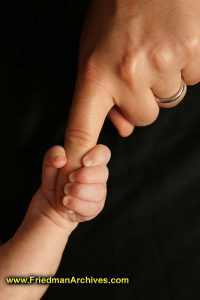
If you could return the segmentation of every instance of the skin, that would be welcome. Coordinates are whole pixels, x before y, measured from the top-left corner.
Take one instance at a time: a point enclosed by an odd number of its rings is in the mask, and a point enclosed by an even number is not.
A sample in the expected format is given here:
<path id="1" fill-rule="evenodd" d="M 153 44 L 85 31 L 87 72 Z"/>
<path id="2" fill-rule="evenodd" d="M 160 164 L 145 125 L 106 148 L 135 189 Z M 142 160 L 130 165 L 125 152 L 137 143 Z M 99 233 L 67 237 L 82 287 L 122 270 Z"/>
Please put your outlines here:
<path id="1" fill-rule="evenodd" d="M 60 168 L 65 165 L 67 168 L 68 163 L 64 149 L 59 146 L 55 146 L 48 151 L 44 158 L 42 174 L 42 184 L 31 201 L 24 219 L 19 228 L 12 238 L 0 247 L 0 272 L 1 276 L 0 283 L 0 299 L 4 299 L 9 300 L 13 299 L 18 300 L 36 300 L 40 299 L 47 289 L 48 285 L 7 285 L 3 279 L 6 276 L 29 276 L 35 274 L 39 276 L 54 276 L 59 265 L 64 250 L 70 235 L 77 225 L 59 215 L 55 209 L 56 191 L 56 179 Z M 106 182 L 108 178 L 108 169 L 106 166 L 110 158 L 110 151 L 105 145 L 96 145 L 83 159 L 83 165 L 86 157 L 93 157 L 93 164 L 89 167 L 84 166 L 75 172 L 70 177 L 73 182 L 69 185 L 72 187 L 68 193 L 70 200 L 68 204 L 68 210 L 73 210 L 73 214 L 76 213 L 80 214 L 84 220 L 91 219 L 98 215 L 104 206 L 106 194 Z M 66 192 L 68 186 L 64 186 L 64 192 L 66 197 Z"/>
<path id="2" fill-rule="evenodd" d="M 69 192 L 65 186 L 69 182 L 68 175 L 73 171 L 84 166 L 83 158 L 96 144 L 105 119 L 108 115 L 121 136 L 127 136 L 131 134 L 135 126 L 145 126 L 154 122 L 158 116 L 160 107 L 171 107 L 178 104 L 184 96 L 172 104 L 161 104 L 157 101 L 157 97 L 164 98 L 170 97 L 176 93 L 181 85 L 181 75 L 189 86 L 200 82 L 200 0 L 111 0 L 107 1 L 95 0 L 92 4 L 87 17 L 80 44 L 79 66 L 75 92 L 69 118 L 65 139 L 65 149 L 68 160 L 67 166 L 60 162 L 58 176 L 54 174 L 55 165 L 44 167 L 46 173 L 53 173 L 54 188 L 47 193 L 49 182 L 44 188 L 40 189 L 32 201 L 22 225 L 12 239 L 0 247 L 1 254 L 0 265 L 1 274 L 12 274 L 16 265 L 21 274 L 31 273 L 54 273 L 59 263 L 69 235 L 76 227 L 78 222 L 91 219 L 103 208 L 103 192 L 100 191 L 100 200 L 94 204 L 90 199 L 86 200 L 85 195 L 89 193 L 85 185 L 82 201 L 71 199 L 71 195 L 79 197 L 81 192 L 78 184 L 76 189 L 71 184 L 70 193 L 66 199 L 65 191 Z M 38 299 L 43 292 L 43 288 L 32 287 L 26 288 L 16 287 L 16 299 Z M 1 283 L 0 296 L 7 299 L 13 299 L 13 289 Z M 98 193 L 91 190 L 95 200 Z M 100 183 L 96 181 L 96 187 L 99 191 Z M 100 186 L 105 193 L 105 183 Z M 41 252 L 36 248 L 41 245 Z M 87 207 L 83 206 L 84 200 Z M 52 203 L 51 199 L 57 199 Z M 34 291 L 30 294 L 30 288 Z M 98 154 L 98 159 L 102 156 Z"/>
<path id="3" fill-rule="evenodd" d="M 189 86 L 200 82 L 200 0 L 167 0 L 111 0 L 107 1 L 93 0 L 87 16 L 80 44 L 79 65 L 76 86 L 65 137 L 65 149 L 70 162 L 68 169 L 62 168 L 59 173 L 57 185 L 57 205 L 59 214 L 63 214 L 65 209 L 62 203 L 63 199 L 63 187 L 66 182 L 68 172 L 81 166 L 81 157 L 96 144 L 106 116 L 110 118 L 121 136 L 130 136 L 135 126 L 145 126 L 154 122 L 159 114 L 160 107 L 168 108 L 177 105 L 184 97 L 186 92 L 176 101 L 171 104 L 160 104 L 158 98 L 167 98 L 176 94 L 181 85 L 181 75 Z M 81 217 L 65 215 L 73 222 L 79 221 Z"/>

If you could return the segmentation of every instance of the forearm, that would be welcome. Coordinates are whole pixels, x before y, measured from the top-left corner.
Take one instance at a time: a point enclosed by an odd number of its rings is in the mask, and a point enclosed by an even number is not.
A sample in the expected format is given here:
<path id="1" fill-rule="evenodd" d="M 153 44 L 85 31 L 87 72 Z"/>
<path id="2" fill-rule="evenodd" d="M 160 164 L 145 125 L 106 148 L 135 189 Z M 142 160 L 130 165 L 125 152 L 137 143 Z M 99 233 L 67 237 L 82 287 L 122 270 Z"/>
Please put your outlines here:
<path id="1" fill-rule="evenodd" d="M 59 227 L 54 224 L 45 216 L 35 210 L 28 210 L 26 217 L 14 236 L 10 240 L 0 247 L 0 274 L 2 279 L 3 279 L 7 276 L 25 276 L 34 275 L 43 276 L 54 275 L 57 269 L 61 259 L 63 251 L 67 242 L 69 234 L 66 230 Z M 41 298 L 48 286 L 35 285 L 9 285 L 3 280 L 0 280 L 0 298 L 5 299 L 36 300 Z"/>
<path id="2" fill-rule="evenodd" d="M 73 181 L 72 185 L 77 188 L 74 191 L 69 203 L 70 207 L 64 212 L 59 210 L 56 204 L 56 185 L 58 170 L 66 165 L 67 157 L 66 159 L 64 148 L 57 146 L 50 148 L 45 155 L 43 162 L 42 177 L 42 184 L 34 196 L 29 206 L 25 217 L 21 225 L 13 237 L 7 242 L 0 247 L 0 299 L 31 300 L 37 300 L 41 298 L 48 286 L 46 285 L 7 285 L 5 277 L 27 277 L 26 280 L 30 277 L 36 276 L 45 277 L 54 276 L 56 272 L 69 236 L 73 230 L 77 227 L 79 221 L 78 216 L 81 222 L 89 220 L 95 217 L 102 209 L 105 201 L 106 191 L 106 183 L 108 176 L 108 170 L 106 166 L 110 158 L 110 151 L 104 145 L 98 145 L 88 153 L 89 157 L 93 162 L 93 168 L 84 167 L 74 173 L 71 179 Z M 65 200 L 72 191 L 66 190 L 66 184 L 63 190 Z M 70 220 L 68 214 L 70 215 L 69 210 L 73 210 L 75 221 Z M 66 181 L 66 173 L 64 177 Z M 78 183 L 81 179 L 81 184 Z"/>

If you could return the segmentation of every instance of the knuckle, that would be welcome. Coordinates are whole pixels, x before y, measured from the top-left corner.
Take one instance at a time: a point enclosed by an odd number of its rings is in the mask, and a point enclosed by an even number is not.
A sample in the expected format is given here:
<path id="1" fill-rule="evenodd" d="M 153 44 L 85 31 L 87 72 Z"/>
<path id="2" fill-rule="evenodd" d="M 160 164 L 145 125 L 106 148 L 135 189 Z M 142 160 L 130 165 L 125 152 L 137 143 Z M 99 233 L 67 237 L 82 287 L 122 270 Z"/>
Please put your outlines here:
<path id="1" fill-rule="evenodd" d="M 146 113 L 143 118 L 142 118 L 138 121 L 135 122 L 136 125 L 142 127 L 150 125 L 155 122 L 158 117 L 159 113 L 159 107 L 158 109 L 153 111 L 154 112 L 146 112 Z"/>
<path id="2" fill-rule="evenodd" d="M 196 33 L 192 33 L 194 34 L 190 34 L 189 37 L 185 38 L 183 47 L 185 51 L 189 58 L 196 58 L 197 55 L 200 55 L 200 35 Z"/>
<path id="3" fill-rule="evenodd" d="M 168 46 L 160 46 L 155 48 L 150 51 L 149 56 L 154 67 L 158 72 L 163 73 L 167 72 L 172 65 L 173 65 L 174 61 L 173 55 L 172 52 Z"/>
<path id="4" fill-rule="evenodd" d="M 68 128 L 67 139 L 68 143 L 70 144 L 74 144 L 78 146 L 90 146 L 92 143 L 93 137 L 89 130 L 85 130 L 78 128 L 70 128 L 69 130 Z"/>
<path id="5" fill-rule="evenodd" d="M 96 216 L 99 212 L 102 205 L 100 203 L 96 203 L 90 202 L 92 203 L 88 203 L 87 208 L 87 216 L 89 217 Z"/>
<path id="6" fill-rule="evenodd" d="M 95 89 L 97 93 L 100 92 L 104 92 L 109 90 L 110 86 L 110 79 L 107 68 L 106 64 L 101 62 L 101 61 L 96 55 L 92 54 L 85 58 L 83 62 L 79 63 L 79 69 L 77 81 L 77 86 L 82 85 L 88 86 L 87 87 L 88 91 L 91 89 Z"/>
<path id="7" fill-rule="evenodd" d="M 80 210 L 79 209 L 78 218 L 77 216 L 78 221 L 87 221 L 91 220 L 97 216 L 102 210 L 104 206 L 104 202 L 100 202 L 102 203 L 95 203 L 95 205 L 94 203 L 90 204 L 89 205 L 85 211 L 84 209 L 84 212 Z M 91 205 L 94 204 L 94 205 L 95 206 Z"/>
<path id="8" fill-rule="evenodd" d="M 108 167 L 105 167 L 105 181 L 107 181 L 109 177 L 109 171 Z"/>
<path id="9" fill-rule="evenodd" d="M 146 126 L 150 125 L 155 122 L 158 117 L 159 113 L 159 109 L 156 113 L 152 114 L 148 117 L 146 122 L 145 125 Z"/>
<path id="10" fill-rule="evenodd" d="M 103 200 L 101 199 L 105 197 L 106 192 L 106 188 L 104 184 L 97 184 L 97 192 L 99 196 L 99 201 Z"/>
<path id="11" fill-rule="evenodd" d="M 99 213 L 102 209 L 104 204 L 102 203 L 96 203 L 92 202 L 84 203 L 84 208 L 81 204 L 81 207 L 77 206 L 77 204 L 78 203 L 74 202 L 73 207 L 74 211 L 78 211 L 78 214 L 84 218 L 93 218 L 99 214 Z"/>
<path id="12" fill-rule="evenodd" d="M 127 84 L 132 87 L 134 83 L 135 66 L 136 64 L 136 56 L 132 53 L 130 54 L 129 52 L 128 54 L 126 53 L 122 58 L 121 62 L 119 64 L 117 70 L 118 68 L 118 74 L 123 81 Z"/>
<path id="13" fill-rule="evenodd" d="M 79 66 L 81 70 L 82 70 L 85 76 L 86 77 L 90 79 L 93 79 L 96 74 L 98 74 L 99 70 L 98 63 L 96 58 L 93 54 L 89 54 L 91 55 L 88 55 L 80 66 Z"/>
<path id="14" fill-rule="evenodd" d="M 97 55 L 91 54 L 87 56 L 81 64 L 79 64 L 79 74 L 81 78 L 81 81 L 88 82 L 91 84 L 93 83 L 98 89 L 105 89 L 105 87 L 107 80 L 107 73 L 105 70 L 104 63 L 103 65 Z"/>

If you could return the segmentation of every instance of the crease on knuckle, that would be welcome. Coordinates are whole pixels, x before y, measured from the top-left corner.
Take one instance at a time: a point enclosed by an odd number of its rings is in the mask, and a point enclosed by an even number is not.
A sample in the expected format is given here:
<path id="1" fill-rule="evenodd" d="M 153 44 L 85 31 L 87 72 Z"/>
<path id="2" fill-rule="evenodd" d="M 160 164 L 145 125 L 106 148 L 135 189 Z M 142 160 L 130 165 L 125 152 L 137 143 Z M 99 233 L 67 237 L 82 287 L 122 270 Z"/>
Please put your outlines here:
<path id="1" fill-rule="evenodd" d="M 89 131 L 76 128 L 70 128 L 68 131 L 68 142 L 74 144 L 78 146 L 85 146 L 87 147 L 92 145 L 93 136 L 89 132 Z"/>
<path id="2" fill-rule="evenodd" d="M 111 83 L 109 70 L 107 62 L 102 60 L 101 56 L 92 53 L 83 59 L 79 64 L 78 80 L 77 81 L 78 85 L 83 85 L 83 84 L 88 87 L 88 90 L 93 89 L 91 90 L 95 89 L 97 94 L 98 93 L 105 93 L 106 90 L 108 93 L 111 87 Z"/>
<path id="3" fill-rule="evenodd" d="M 96 56 L 92 54 L 86 58 L 79 68 L 80 71 L 81 81 L 88 82 L 95 84 L 96 88 L 101 89 L 105 88 L 104 86 L 106 81 L 105 78 L 106 77 L 105 74 L 104 70 L 103 65 Z"/>
<path id="4" fill-rule="evenodd" d="M 87 58 L 82 65 L 82 71 L 87 78 L 89 79 L 93 79 L 94 78 L 94 74 L 95 76 L 99 71 L 98 63 L 97 63 L 95 58 L 92 56 L 91 56 Z"/>

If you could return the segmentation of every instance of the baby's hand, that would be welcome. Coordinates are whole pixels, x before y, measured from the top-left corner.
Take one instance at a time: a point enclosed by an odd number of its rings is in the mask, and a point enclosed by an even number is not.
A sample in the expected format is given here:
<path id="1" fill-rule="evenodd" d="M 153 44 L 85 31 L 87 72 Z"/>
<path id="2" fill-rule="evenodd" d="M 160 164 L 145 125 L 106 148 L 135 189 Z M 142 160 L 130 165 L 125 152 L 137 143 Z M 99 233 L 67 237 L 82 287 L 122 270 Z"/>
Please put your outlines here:
<path id="1" fill-rule="evenodd" d="M 69 182 L 64 187 L 64 191 L 63 204 L 66 209 L 65 211 L 59 209 L 56 203 L 56 180 L 60 168 L 67 164 L 67 160 L 64 148 L 59 146 L 55 146 L 48 150 L 44 158 L 42 176 L 42 185 L 34 196 L 29 209 L 34 208 L 47 217 L 55 224 L 63 228 L 67 228 L 72 230 L 77 226 L 78 222 L 90 220 L 99 214 L 103 207 L 105 202 L 107 189 L 106 184 L 108 177 L 108 168 L 106 166 L 110 159 L 111 154 L 109 148 L 103 145 L 99 144 L 89 151 L 82 159 L 83 167 L 73 172 L 69 176 Z"/>

